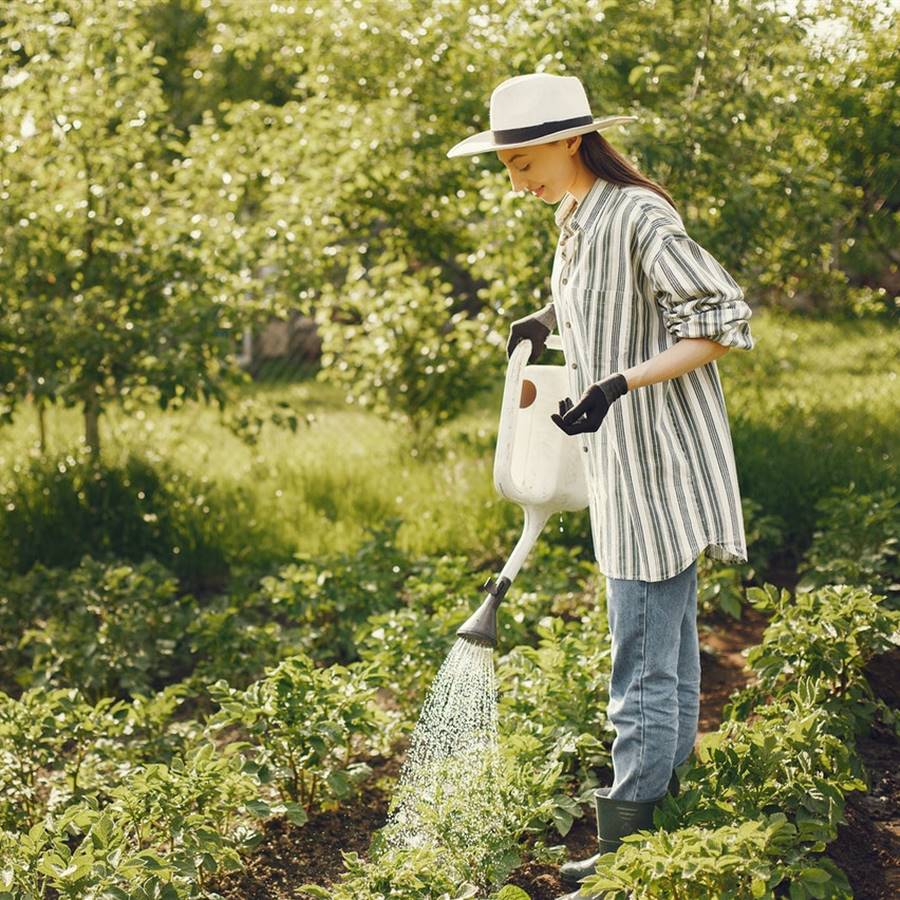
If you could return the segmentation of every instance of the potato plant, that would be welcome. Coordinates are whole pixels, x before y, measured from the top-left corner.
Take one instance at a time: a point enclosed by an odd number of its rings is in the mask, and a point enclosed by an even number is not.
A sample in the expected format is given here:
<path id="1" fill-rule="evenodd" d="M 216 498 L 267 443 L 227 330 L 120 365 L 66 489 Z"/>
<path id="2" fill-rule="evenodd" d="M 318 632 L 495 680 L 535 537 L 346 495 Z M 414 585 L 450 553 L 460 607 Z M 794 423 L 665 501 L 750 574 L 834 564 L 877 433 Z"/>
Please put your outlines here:
<path id="1" fill-rule="evenodd" d="M 181 655 L 186 649 L 183 633 L 196 612 L 196 600 L 190 595 L 179 594 L 178 581 L 170 571 L 151 558 L 137 565 L 124 561 L 99 561 L 85 555 L 75 569 L 48 568 L 38 563 L 25 575 L 8 578 L 0 595 L 0 634 L 6 637 L 0 673 L 26 687 L 44 685 L 77 687 L 89 700 L 149 692 L 162 683 L 173 681 L 182 669 Z"/>
<path id="2" fill-rule="evenodd" d="M 393 607 L 409 566 L 406 556 L 396 548 L 394 541 L 401 519 L 392 518 L 374 528 L 372 537 L 353 553 L 338 553 L 324 559 L 298 554 L 295 561 L 279 568 L 277 574 L 262 578 L 257 595 L 252 602 L 263 612 L 266 621 L 272 619 L 292 629 L 293 640 L 298 650 L 322 662 L 346 663 L 359 659 L 354 634 L 357 627 L 370 615 Z"/>
<path id="3" fill-rule="evenodd" d="M 797 841 L 819 850 L 836 837 L 844 806 L 843 795 L 851 790 L 866 790 L 862 768 L 845 736 L 846 719 L 820 705 L 828 685 L 803 677 L 795 689 L 756 710 L 752 721 L 727 720 L 718 731 L 705 739 L 685 780 L 703 787 L 686 790 L 677 800 L 678 820 L 687 824 L 725 825 L 733 815 L 750 818 L 780 810 L 795 820 L 798 827 Z"/>
<path id="4" fill-rule="evenodd" d="M 877 704 L 862 670 L 870 658 L 900 643 L 900 612 L 885 607 L 883 596 L 872 593 L 868 588 L 839 584 L 794 594 L 767 583 L 762 588 L 752 587 L 747 590 L 748 598 L 755 608 L 770 613 L 772 618 L 763 635 L 762 642 L 747 652 L 748 666 L 757 673 L 757 680 L 731 698 L 724 708 L 725 717 L 743 717 L 764 698 L 790 686 L 803 676 L 826 680 L 831 690 L 822 702 L 850 712 L 857 722 L 856 731 L 864 728 L 871 719 Z"/>
<path id="5" fill-rule="evenodd" d="M 497 671 L 499 690 L 500 719 L 506 728 L 531 734 L 540 742 L 541 752 L 549 759 L 561 762 L 567 776 L 575 779 L 578 795 L 584 795 L 597 785 L 596 770 L 610 765 L 610 753 L 601 736 L 611 732 L 605 711 L 608 701 L 608 684 L 611 667 L 611 651 L 603 620 L 606 614 L 604 606 L 597 606 L 578 622 L 565 624 L 559 617 L 544 617 L 534 630 L 539 638 L 538 647 L 516 646 L 499 660 Z M 576 803 L 569 811 L 559 809 L 559 832 L 564 835 L 581 810 Z"/>
<path id="6" fill-rule="evenodd" d="M 321 667 L 303 653 L 284 660 L 245 690 L 235 690 L 222 679 L 209 688 L 210 698 L 221 707 L 208 722 L 213 732 L 234 725 L 249 737 L 238 744 L 251 752 L 243 770 L 275 787 L 291 820 L 301 825 L 315 809 L 336 807 L 371 770 L 364 762 L 353 762 L 353 756 L 377 744 L 377 732 L 386 718 L 375 702 L 377 674 L 372 665 L 359 663 Z M 274 811 L 268 803 L 259 799 L 252 808 L 261 816 Z"/>
<path id="7" fill-rule="evenodd" d="M 665 799 L 653 817 L 656 830 L 627 836 L 620 852 L 602 857 L 595 876 L 585 881 L 585 888 L 622 900 L 638 889 L 646 897 L 776 897 L 787 891 L 791 899 L 852 897 L 846 875 L 827 857 L 821 856 L 843 819 L 845 793 L 867 789 L 865 773 L 853 750 L 854 738 L 877 709 L 861 668 L 869 657 L 897 642 L 897 616 L 866 588 L 837 585 L 792 597 L 768 584 L 747 592 L 753 604 L 773 614 L 761 644 L 749 651 L 748 659 L 760 676 L 759 683 L 734 694 L 721 729 L 705 738 L 682 781 L 682 793 Z M 832 645 L 840 646 L 843 657 L 832 652 Z"/>
<path id="8" fill-rule="evenodd" d="M 179 900 L 201 896 L 206 879 L 215 872 L 242 868 L 239 852 L 255 845 L 260 834 L 240 822 L 242 806 L 257 793 L 256 781 L 240 771 L 235 753 L 220 754 L 208 742 L 171 767 L 158 764 L 139 768 L 112 790 L 113 801 L 101 809 L 94 798 L 87 798 L 37 822 L 27 831 L 0 831 L 0 856 L 7 864 L 0 872 L 0 900 L 29 900 L 50 895 L 76 900 L 94 896 L 127 900 Z"/>
<path id="9" fill-rule="evenodd" d="M 698 561 L 698 615 L 702 618 L 714 612 L 717 608 L 735 619 L 740 619 L 742 607 L 746 602 L 744 586 L 756 577 L 758 568 L 764 567 L 768 562 L 774 550 L 782 542 L 784 523 L 778 515 L 764 513 L 762 505 L 749 497 L 742 497 L 742 507 L 745 524 L 747 545 L 750 549 L 750 558 L 747 563 L 726 565 L 701 554 Z"/>
<path id="10" fill-rule="evenodd" d="M 843 872 L 826 856 L 813 863 L 794 851 L 796 829 L 781 812 L 756 819 L 741 820 L 716 827 L 691 826 L 672 832 L 661 830 L 649 835 L 626 837 L 620 850 L 603 858 L 596 874 L 584 880 L 585 891 L 603 891 L 605 900 L 626 900 L 637 895 L 650 900 L 718 900 L 725 897 L 741 900 L 775 897 L 774 888 L 788 879 L 791 885 L 790 898 L 849 898 L 853 896 Z"/>
<path id="11" fill-rule="evenodd" d="M 523 842 L 539 839 L 551 824 L 564 787 L 560 764 L 544 758 L 538 741 L 528 734 L 515 734 L 503 743 L 492 767 L 485 766 L 489 790 L 473 792 L 450 782 L 445 785 L 441 801 L 430 808 L 422 803 L 421 847 L 398 846 L 387 839 L 390 824 L 374 836 L 368 859 L 362 860 L 357 854 L 345 854 L 345 871 L 341 881 L 326 888 L 309 884 L 300 887 L 303 896 L 343 900 L 375 900 L 386 897 L 419 900 L 426 897 L 453 900 L 482 896 L 482 889 L 499 889 L 509 872 L 522 862 Z M 474 822 L 480 823 L 481 837 L 473 842 L 471 828 Z"/>
<path id="12" fill-rule="evenodd" d="M 817 525 L 812 541 L 798 569 L 800 577 L 797 590 L 808 590 L 831 584 L 868 585 L 872 591 L 886 596 L 886 605 L 895 609 L 900 605 L 900 503 L 895 486 L 889 485 L 882 490 L 862 492 L 852 483 L 834 488 L 816 503 Z"/>
<path id="13" fill-rule="evenodd" d="M 108 745 L 126 729 L 127 706 L 124 702 L 106 698 L 92 705 L 75 689 L 58 688 L 51 690 L 41 687 L 27 690 L 18 700 L 0 692 L 0 827 L 27 829 L 39 821 L 47 807 L 48 797 L 52 796 L 55 804 L 63 804 L 81 795 L 90 788 L 90 780 L 83 772 L 91 766 L 90 758 L 99 742 Z"/>

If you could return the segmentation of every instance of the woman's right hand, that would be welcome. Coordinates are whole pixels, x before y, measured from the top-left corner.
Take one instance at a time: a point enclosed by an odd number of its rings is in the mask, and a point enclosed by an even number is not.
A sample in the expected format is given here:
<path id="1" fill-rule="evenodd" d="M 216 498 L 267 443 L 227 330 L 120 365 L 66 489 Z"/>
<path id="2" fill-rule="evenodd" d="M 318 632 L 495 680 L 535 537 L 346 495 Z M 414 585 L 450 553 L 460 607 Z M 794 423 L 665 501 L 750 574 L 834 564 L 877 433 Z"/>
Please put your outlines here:
<path id="1" fill-rule="evenodd" d="M 545 348 L 547 338 L 550 334 L 552 329 L 548 327 L 540 318 L 545 314 L 541 311 L 512 322 L 507 345 L 507 354 L 509 358 L 517 345 L 523 339 L 529 339 L 532 343 L 532 350 L 527 364 L 533 364 L 540 356 Z"/>

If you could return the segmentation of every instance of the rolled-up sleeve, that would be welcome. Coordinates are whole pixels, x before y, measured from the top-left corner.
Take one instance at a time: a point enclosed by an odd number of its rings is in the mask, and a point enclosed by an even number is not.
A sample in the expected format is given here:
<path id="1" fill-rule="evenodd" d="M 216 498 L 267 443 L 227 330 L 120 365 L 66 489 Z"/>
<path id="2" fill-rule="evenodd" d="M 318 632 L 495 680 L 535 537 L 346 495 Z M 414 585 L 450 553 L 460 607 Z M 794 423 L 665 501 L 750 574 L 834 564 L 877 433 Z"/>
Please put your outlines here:
<path id="1" fill-rule="evenodd" d="M 682 230 L 680 234 L 666 237 L 647 268 L 648 281 L 655 301 L 661 311 L 667 331 L 679 338 L 704 338 L 715 341 L 727 347 L 751 350 L 755 343 L 748 324 L 753 313 L 739 285 L 716 259 Z"/>

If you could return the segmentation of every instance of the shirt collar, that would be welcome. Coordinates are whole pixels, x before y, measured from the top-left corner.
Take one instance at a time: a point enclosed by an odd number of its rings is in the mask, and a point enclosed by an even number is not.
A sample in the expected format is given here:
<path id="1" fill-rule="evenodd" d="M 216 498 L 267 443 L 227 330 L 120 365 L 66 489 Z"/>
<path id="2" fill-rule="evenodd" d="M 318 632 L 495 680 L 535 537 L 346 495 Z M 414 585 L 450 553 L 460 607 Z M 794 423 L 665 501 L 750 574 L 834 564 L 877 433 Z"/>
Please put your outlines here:
<path id="1" fill-rule="evenodd" d="M 585 222 L 592 208 L 600 201 L 600 197 L 604 194 L 604 190 L 610 183 L 601 178 L 597 177 L 588 192 L 579 204 L 576 198 L 570 192 L 566 192 L 554 215 L 557 226 L 562 227 L 566 226 L 572 230 L 583 230 Z"/>

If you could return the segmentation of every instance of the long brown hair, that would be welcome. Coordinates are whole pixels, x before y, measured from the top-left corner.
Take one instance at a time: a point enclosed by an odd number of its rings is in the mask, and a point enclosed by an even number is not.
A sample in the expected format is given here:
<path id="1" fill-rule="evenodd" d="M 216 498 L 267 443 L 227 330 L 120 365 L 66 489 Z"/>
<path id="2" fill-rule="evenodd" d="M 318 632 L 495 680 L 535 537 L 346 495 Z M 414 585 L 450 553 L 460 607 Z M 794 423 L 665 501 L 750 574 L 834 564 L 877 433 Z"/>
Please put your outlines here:
<path id="1" fill-rule="evenodd" d="M 660 185 L 644 175 L 624 156 L 618 151 L 597 131 L 583 133 L 579 149 L 579 155 L 586 166 L 596 175 L 612 183 L 622 185 L 640 185 L 656 192 L 662 197 L 677 211 L 675 204 L 668 192 Z"/>

